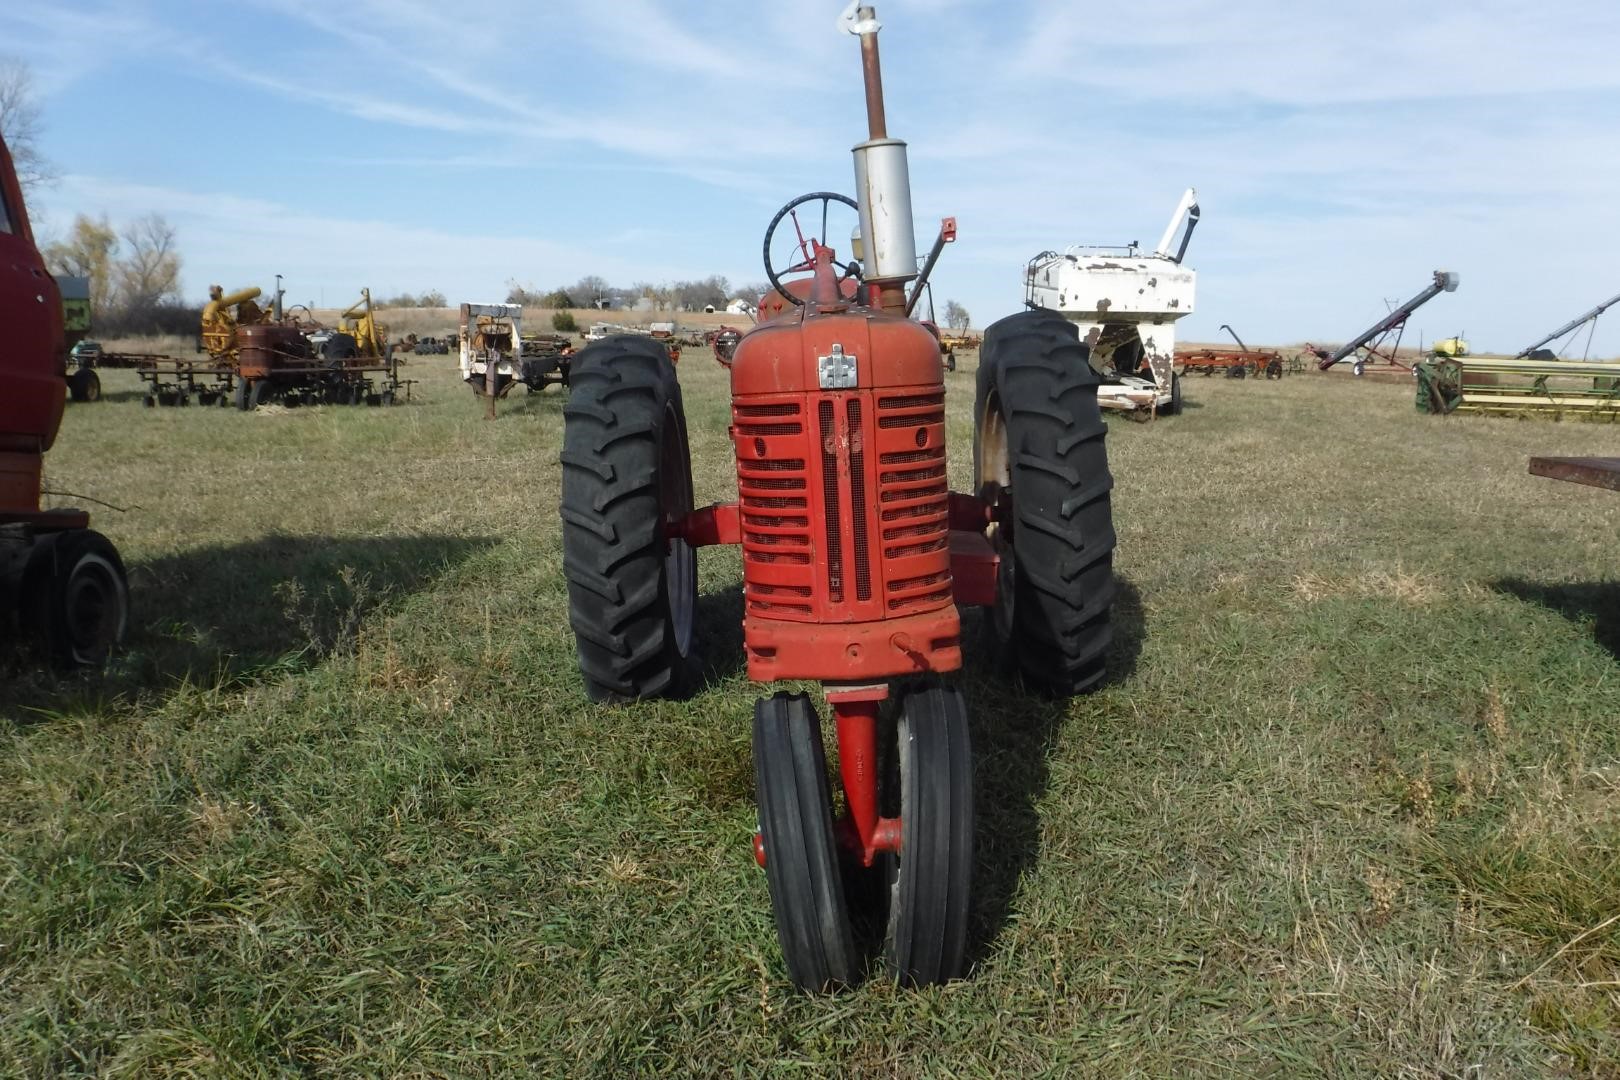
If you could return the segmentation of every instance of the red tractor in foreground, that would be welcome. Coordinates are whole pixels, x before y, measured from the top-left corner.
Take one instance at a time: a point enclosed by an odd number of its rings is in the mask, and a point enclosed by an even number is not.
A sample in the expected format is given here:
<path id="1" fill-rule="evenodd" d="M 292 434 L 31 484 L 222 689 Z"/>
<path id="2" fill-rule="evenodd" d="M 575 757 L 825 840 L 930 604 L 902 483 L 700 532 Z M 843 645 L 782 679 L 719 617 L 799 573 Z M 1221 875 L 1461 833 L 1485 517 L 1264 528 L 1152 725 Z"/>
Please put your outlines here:
<path id="1" fill-rule="evenodd" d="M 128 616 L 128 591 L 124 567 L 112 543 L 90 528 L 86 511 L 40 508 L 43 456 L 55 439 L 65 410 L 67 353 L 61 296 L 35 244 L 8 148 L 0 141 L 0 324 L 6 335 L 0 345 L 0 617 L 58 666 L 101 663 L 123 636 Z"/>
<path id="2" fill-rule="evenodd" d="M 1100 684 L 1111 639 L 1113 525 L 1097 379 L 1074 325 L 1052 312 L 1031 309 L 988 328 L 977 380 L 974 492 L 948 490 L 944 382 L 939 341 L 908 314 L 921 290 L 913 231 L 905 144 L 886 135 L 874 12 L 851 7 L 845 25 L 862 39 L 870 139 L 854 148 L 860 239 L 854 262 L 838 262 L 823 192 L 791 202 L 767 233 L 766 268 L 784 309 L 741 336 L 730 365 L 738 500 L 696 510 L 680 387 L 664 349 L 650 340 L 617 336 L 589 346 L 576 357 L 566 417 L 561 511 L 571 619 L 586 689 L 592 700 L 620 702 L 692 692 L 695 682 L 696 547 L 732 543 L 742 546 L 746 667 L 754 681 L 819 680 L 833 715 L 843 802 L 836 819 L 817 707 L 806 693 L 778 692 L 757 702 L 752 733 L 759 813 L 754 853 L 765 869 L 779 937 L 792 981 L 810 991 L 856 983 L 864 966 L 852 933 L 851 896 L 882 896 L 886 971 L 904 985 L 936 984 L 965 973 L 974 851 L 973 769 L 965 698 L 949 677 L 962 666 L 962 608 L 978 606 L 997 662 L 1048 692 L 1073 695 Z M 787 214 L 799 234 L 794 263 L 778 271 L 769 243 Z M 795 207 L 821 200 L 820 234 L 804 237 Z M 949 218 L 927 266 L 955 228 Z"/>

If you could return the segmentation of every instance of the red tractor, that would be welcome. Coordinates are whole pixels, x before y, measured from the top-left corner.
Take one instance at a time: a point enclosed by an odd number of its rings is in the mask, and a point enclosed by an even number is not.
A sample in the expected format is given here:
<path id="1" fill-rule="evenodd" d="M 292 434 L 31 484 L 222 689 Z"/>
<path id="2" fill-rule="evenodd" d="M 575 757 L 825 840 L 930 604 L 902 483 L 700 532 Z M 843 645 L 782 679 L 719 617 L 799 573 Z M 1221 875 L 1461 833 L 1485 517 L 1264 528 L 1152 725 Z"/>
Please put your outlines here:
<path id="1" fill-rule="evenodd" d="M 102 662 L 123 636 L 128 616 L 127 578 L 117 551 L 103 535 L 88 529 L 88 513 L 75 509 L 41 509 L 42 458 L 55 439 L 65 409 L 67 352 L 60 293 L 36 246 L 8 149 L 0 140 L 0 322 L 6 333 L 0 348 L 0 606 L 8 623 L 56 664 L 70 666 Z"/>
<path id="2" fill-rule="evenodd" d="M 779 939 L 792 981 L 810 991 L 855 983 L 863 966 L 852 931 L 850 896 L 881 896 L 886 971 L 904 985 L 934 984 L 965 973 L 975 832 L 967 703 L 949 676 L 962 666 L 962 608 L 977 606 L 996 662 L 1049 693 L 1078 694 L 1101 683 L 1111 639 L 1114 531 L 1097 380 L 1075 326 L 1053 312 L 1031 309 L 988 328 L 977 380 L 974 492 L 948 490 L 943 364 L 937 338 L 908 315 L 922 289 L 917 266 L 904 143 L 886 136 L 874 12 L 863 6 L 846 17 L 863 46 L 870 139 L 854 148 L 860 239 L 856 260 L 839 263 L 828 224 L 804 240 L 811 277 L 783 282 L 767 238 L 766 268 L 784 310 L 742 335 L 730 364 L 738 500 L 695 509 L 686 426 L 675 369 L 655 341 L 620 336 L 590 345 L 577 356 L 564 436 L 562 520 L 571 619 L 587 695 L 605 703 L 681 695 L 695 690 L 696 547 L 733 543 L 742 546 L 746 667 L 756 681 L 819 680 L 832 711 L 843 800 L 836 818 L 817 707 L 806 693 L 780 691 L 757 702 L 752 733 L 759 820 L 753 848 L 766 873 Z M 955 227 L 948 219 L 928 266 Z"/>

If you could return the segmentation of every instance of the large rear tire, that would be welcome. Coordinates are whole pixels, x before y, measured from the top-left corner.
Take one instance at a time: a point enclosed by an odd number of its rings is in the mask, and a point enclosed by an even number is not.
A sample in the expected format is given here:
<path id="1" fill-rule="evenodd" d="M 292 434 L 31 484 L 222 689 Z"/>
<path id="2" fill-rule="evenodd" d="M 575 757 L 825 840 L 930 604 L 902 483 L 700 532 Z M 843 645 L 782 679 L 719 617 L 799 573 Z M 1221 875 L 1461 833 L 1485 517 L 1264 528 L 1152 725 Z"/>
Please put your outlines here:
<path id="1" fill-rule="evenodd" d="M 779 693 L 756 702 L 753 741 L 759 828 L 765 855 L 765 868 L 779 940 L 792 982 L 804 991 L 819 992 L 856 982 L 859 967 L 843 886 L 824 751 L 817 713 L 804 694 Z"/>
<path id="2" fill-rule="evenodd" d="M 884 955 L 890 974 L 906 987 L 944 983 L 965 973 L 973 857 L 974 811 L 971 751 L 966 709 L 959 689 L 934 687 L 909 693 L 901 704 L 896 736 L 898 767 L 889 774 L 898 778 L 902 838 L 900 852 L 883 860 L 889 871 L 889 913 Z"/>
<path id="3" fill-rule="evenodd" d="M 696 600 L 696 552 L 685 541 L 668 539 L 666 524 L 692 510 L 691 468 L 680 388 L 666 349 L 653 339 L 620 336 L 604 340 L 582 351 L 573 367 L 574 390 L 564 410 L 562 502 L 564 569 L 569 591 L 569 615 L 588 696 L 600 702 L 681 696 L 690 689 L 693 672 L 693 628 Z"/>
<path id="4" fill-rule="evenodd" d="M 1104 444 L 1106 430 L 1097 401 L 1098 378 L 1075 326 L 1056 313 L 1037 309 L 1002 319 L 986 331 L 977 382 L 974 462 L 980 497 L 1011 506 L 1011 516 L 992 527 L 992 542 L 1001 556 L 996 603 L 988 619 L 1001 662 L 1019 668 L 1026 682 L 1066 696 L 1092 689 L 1102 682 L 1112 634 L 1111 611 L 1116 592 L 1111 560 L 1116 541 L 1109 494 L 1113 485 Z"/>

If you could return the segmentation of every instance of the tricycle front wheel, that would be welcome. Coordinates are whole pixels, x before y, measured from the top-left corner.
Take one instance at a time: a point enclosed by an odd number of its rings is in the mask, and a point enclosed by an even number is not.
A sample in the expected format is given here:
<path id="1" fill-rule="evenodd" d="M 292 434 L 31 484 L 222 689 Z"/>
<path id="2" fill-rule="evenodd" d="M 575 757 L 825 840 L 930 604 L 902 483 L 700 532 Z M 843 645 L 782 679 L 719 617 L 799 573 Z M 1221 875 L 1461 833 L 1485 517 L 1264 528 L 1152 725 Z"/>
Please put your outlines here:
<path id="1" fill-rule="evenodd" d="M 780 693 L 756 702 L 753 737 L 759 827 L 766 872 L 779 941 L 793 982 L 806 991 L 824 991 L 856 982 L 859 967 L 842 882 L 823 745 L 817 713 L 807 695 Z"/>
<path id="2" fill-rule="evenodd" d="M 965 704 L 959 689 L 933 687 L 908 693 L 901 704 L 896 733 L 896 767 L 888 772 L 889 783 L 899 782 L 898 799 L 885 792 L 901 809 L 901 851 L 881 858 L 888 875 L 889 908 L 884 952 L 889 973 L 906 987 L 944 983 L 965 973 L 973 855 L 974 809 L 971 750 Z"/>

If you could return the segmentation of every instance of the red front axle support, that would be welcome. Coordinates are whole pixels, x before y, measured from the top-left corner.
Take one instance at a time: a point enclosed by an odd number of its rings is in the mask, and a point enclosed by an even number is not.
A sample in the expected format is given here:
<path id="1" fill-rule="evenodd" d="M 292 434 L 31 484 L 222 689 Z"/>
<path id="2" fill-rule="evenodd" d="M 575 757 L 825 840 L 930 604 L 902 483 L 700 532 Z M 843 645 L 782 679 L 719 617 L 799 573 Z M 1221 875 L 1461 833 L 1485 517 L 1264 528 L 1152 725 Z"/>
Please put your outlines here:
<path id="1" fill-rule="evenodd" d="M 870 866 L 880 851 L 899 852 L 901 840 L 900 818 L 881 817 L 879 802 L 879 775 L 880 761 L 877 736 L 877 718 L 881 703 L 889 694 L 887 684 L 854 688 L 829 689 L 826 696 L 834 711 L 840 771 L 846 797 L 846 814 L 840 822 L 844 846 L 858 854 L 863 866 Z"/>

